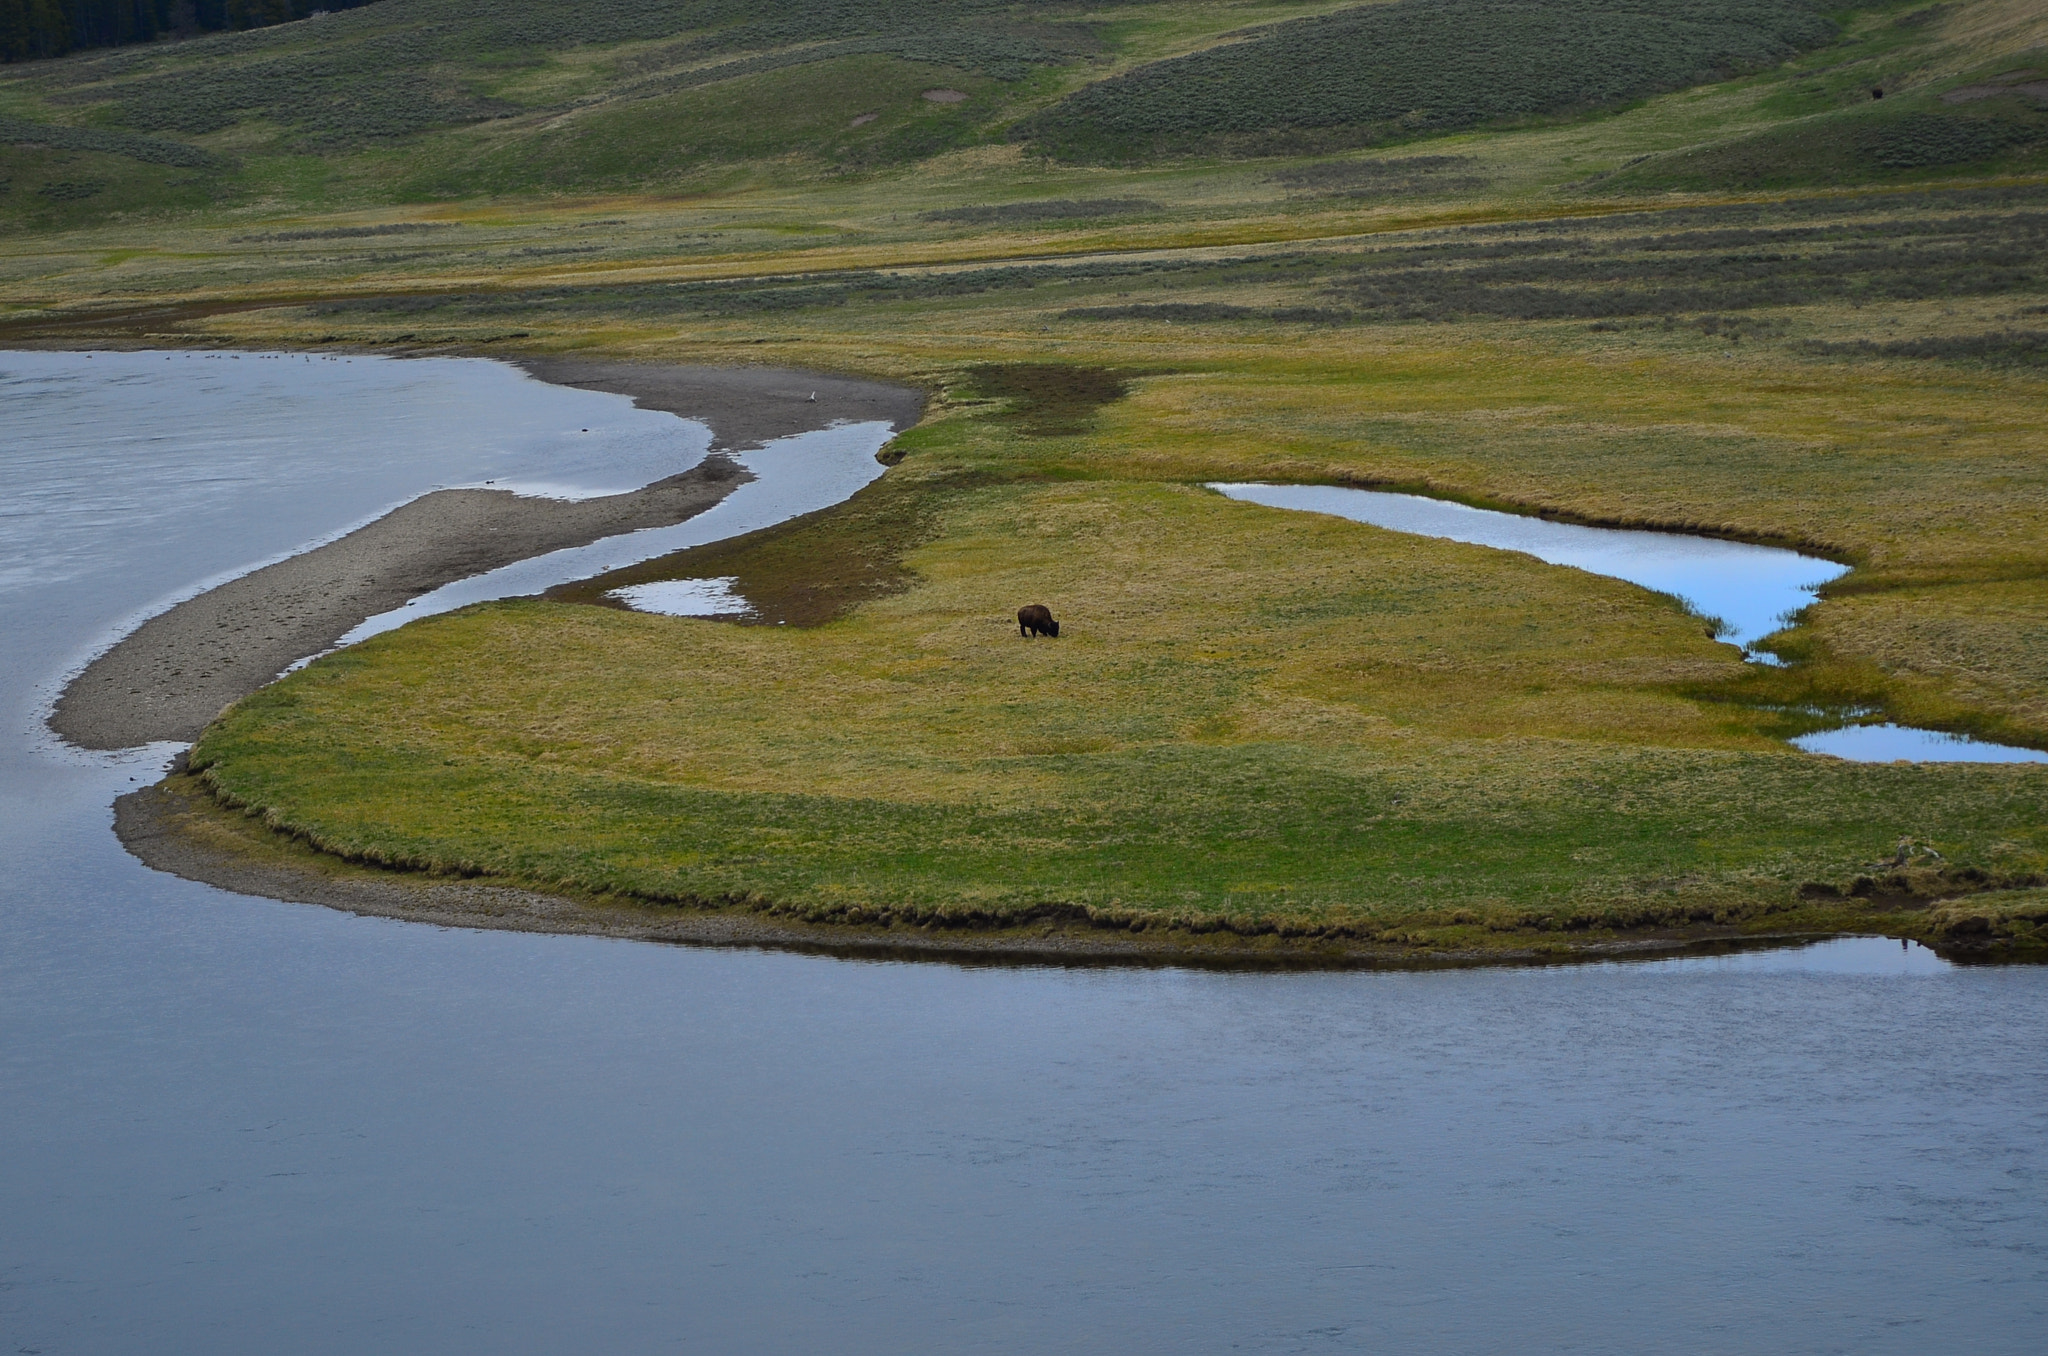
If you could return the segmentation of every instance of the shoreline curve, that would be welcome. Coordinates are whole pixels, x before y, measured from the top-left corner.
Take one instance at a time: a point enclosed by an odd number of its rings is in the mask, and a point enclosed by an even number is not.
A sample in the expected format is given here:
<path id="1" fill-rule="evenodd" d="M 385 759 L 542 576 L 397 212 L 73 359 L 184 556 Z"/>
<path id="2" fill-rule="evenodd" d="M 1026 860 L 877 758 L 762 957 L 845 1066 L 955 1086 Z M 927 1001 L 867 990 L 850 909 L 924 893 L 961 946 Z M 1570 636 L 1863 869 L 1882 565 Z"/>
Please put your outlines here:
<path id="1" fill-rule="evenodd" d="M 499 358 L 547 384 L 628 396 L 641 408 L 666 412 L 704 424 L 712 430 L 712 451 L 742 451 L 776 439 L 840 423 L 887 422 L 900 433 L 921 420 L 927 399 L 923 390 L 884 382 L 781 367 L 726 367 L 658 363 L 567 355 L 503 356 Z"/>
<path id="2" fill-rule="evenodd" d="M 52 732 L 77 749 L 110 750 L 193 740 L 226 706 L 275 680 L 287 667 L 330 649 L 360 623 L 447 584 L 543 554 L 646 528 L 673 526 L 703 513 L 753 476 L 724 453 L 841 422 L 885 420 L 898 432 L 921 419 L 925 395 L 913 387 L 781 368 L 714 368 L 569 357 L 533 357 L 508 360 L 543 383 L 629 396 L 639 406 L 706 423 L 713 431 L 712 455 L 691 470 L 626 493 L 572 501 L 526 498 L 504 490 L 462 489 L 429 492 L 342 537 L 221 584 L 148 619 L 93 659 L 65 684 L 47 719 Z"/>
<path id="3" fill-rule="evenodd" d="M 1129 967 L 1279 971 L 1422 970 L 1648 961 L 1802 945 L 1846 935 L 1903 934 L 1867 924 L 1758 929 L 1704 925 L 1576 942 L 1528 939 L 1485 950 L 1444 951 L 1358 941 L 1330 942 L 1218 933 L 1184 937 L 1073 921 L 1036 923 L 1010 928 L 880 927 L 794 920 L 740 907 L 682 906 L 615 897 L 585 898 L 477 877 L 436 876 L 345 861 L 270 827 L 258 815 L 223 804 L 181 755 L 161 782 L 127 793 L 114 802 L 114 831 L 129 853 L 153 869 L 235 893 L 438 927 L 589 936 L 680 945 L 765 949 L 880 961 L 923 961 L 963 965 Z M 1937 948 L 1951 961 L 1978 960 L 1965 949 Z"/>
<path id="4" fill-rule="evenodd" d="M 430 492 L 331 542 L 230 580 L 151 617 L 85 666 L 60 693 L 49 719 L 50 728 L 75 747 L 109 751 L 158 741 L 192 741 L 226 706 L 266 685 L 295 663 L 328 650 L 361 622 L 448 583 L 557 549 L 583 545 L 620 533 L 682 522 L 713 507 L 752 476 L 729 458 L 715 453 L 690 470 L 628 493 L 571 501 L 526 498 L 505 490 L 459 489 Z"/>

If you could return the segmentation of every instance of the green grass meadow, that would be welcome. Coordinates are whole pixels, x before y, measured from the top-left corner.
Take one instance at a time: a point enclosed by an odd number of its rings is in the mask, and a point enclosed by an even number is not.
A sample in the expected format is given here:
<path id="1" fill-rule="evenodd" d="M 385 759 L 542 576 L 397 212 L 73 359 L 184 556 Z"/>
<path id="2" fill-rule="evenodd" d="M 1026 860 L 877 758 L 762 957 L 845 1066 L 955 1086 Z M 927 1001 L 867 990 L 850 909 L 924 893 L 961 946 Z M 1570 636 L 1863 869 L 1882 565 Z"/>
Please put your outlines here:
<path id="1" fill-rule="evenodd" d="M 2048 16 L 2027 0 L 1822 7 L 1721 0 L 1058 4 L 555 0 L 481 14 L 452 0 L 381 0 L 320 19 L 0 67 L 0 345 L 226 345 L 791 365 L 914 383 L 931 401 L 881 479 L 839 509 L 575 587 L 422 622 L 318 662 L 231 708 L 192 757 L 237 822 L 361 864 L 471 873 L 594 897 L 755 909 L 836 926 L 1112 927 L 1169 937 L 1480 951 L 1668 934 L 1861 928 L 2024 952 L 2047 945 L 2048 768 L 1853 764 L 1797 753 L 1785 739 L 1845 719 L 1892 720 L 2048 749 Z M 1393 487 L 1584 522 L 1693 531 L 1800 548 L 1854 567 L 1768 643 L 1783 666 L 1747 664 L 1674 599 L 1517 556 L 1226 501 L 1207 482 L 1248 479 Z M 606 588 L 650 578 L 733 578 L 755 612 L 739 622 L 642 616 L 600 604 Z M 1012 617 L 1025 601 L 1053 607 L 1061 639 L 1023 642 Z"/>

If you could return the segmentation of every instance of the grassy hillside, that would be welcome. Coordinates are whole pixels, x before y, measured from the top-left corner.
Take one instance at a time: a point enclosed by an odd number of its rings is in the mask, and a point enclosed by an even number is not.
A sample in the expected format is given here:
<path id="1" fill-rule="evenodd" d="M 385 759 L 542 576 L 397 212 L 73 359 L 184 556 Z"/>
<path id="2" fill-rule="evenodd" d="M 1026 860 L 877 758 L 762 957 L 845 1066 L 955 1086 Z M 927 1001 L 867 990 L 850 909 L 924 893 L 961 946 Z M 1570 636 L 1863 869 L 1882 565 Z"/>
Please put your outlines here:
<path id="1" fill-rule="evenodd" d="M 270 28 L 33 63 L 0 71 L 0 180 L 9 180 L 0 211 L 30 226 L 82 221 L 150 204 L 172 208 L 305 195 L 345 181 L 347 195 L 381 200 L 671 184 L 709 166 L 754 164 L 797 155 L 810 173 L 902 163 L 1001 134 L 1001 128 L 1106 64 L 1145 56 L 1213 39 L 1240 25 L 1332 4 L 1075 4 L 1013 0 L 790 0 L 544 0 L 484 9 L 456 0 L 383 0 L 376 5 Z M 189 146 L 207 158 L 205 175 L 154 175 L 110 146 L 65 180 L 45 165 L 83 127 Z M 47 181 L 73 185 L 46 195 Z"/>
<path id="2" fill-rule="evenodd" d="M 1833 11 L 1750 0 L 1410 0 L 1362 5 L 1335 0 L 1030 3 L 1017 0 L 794 0 L 614 0 L 590 5 L 548 0 L 484 10 L 453 0 L 380 0 L 379 4 L 268 28 L 36 62 L 0 70 L 0 221 L 38 230 L 146 211 L 495 199 L 579 192 L 701 191 L 884 174 L 967 150 L 1017 146 L 1067 162 L 1137 162 L 1165 155 L 1299 156 L 1533 121 L 1592 126 L 1624 108 L 1670 124 L 1639 151 L 1602 168 L 1605 191 L 1788 187 L 1939 174 L 1960 166 L 2022 171 L 2048 155 L 2048 115 L 2026 61 L 2048 31 L 2018 0 Z M 1704 83 L 1736 101 L 1710 110 L 1642 99 Z M 1441 175 L 1424 197 L 1476 181 Z"/>
<path id="3" fill-rule="evenodd" d="M 237 708 L 198 749 L 218 790 L 334 853 L 477 870 L 583 892 L 713 901 L 870 923 L 877 917 L 1338 935 L 1474 946 L 1642 926 L 1977 928 L 1983 912 L 1934 899 L 2004 885 L 1993 934 L 2036 938 L 2030 881 L 2048 872 L 2048 773 L 2032 768 L 1849 766 L 1794 753 L 1783 737 L 1838 719 L 1891 719 L 2048 748 L 2048 164 L 2042 161 L 2048 16 L 2022 0 L 1813 9 L 1707 3 L 922 5 L 567 5 L 482 15 L 441 0 L 383 0 L 363 11 L 237 37 L 71 59 L 0 77 L 0 343 L 206 343 L 810 365 L 919 382 L 934 401 L 883 480 L 842 508 L 763 535 L 648 564 L 631 577 L 734 578 L 755 612 L 741 624 L 648 617 L 587 605 L 625 577 L 411 627 L 314 666 Z M 1856 567 L 1771 643 L 1785 667 L 1745 665 L 1674 600 L 1529 560 L 1224 502 L 1200 485 L 1225 478 L 1392 485 L 1498 507 L 1800 545 Z M 1236 124 L 1144 124 L 1212 76 Z M 1026 645 L 1007 619 L 1021 601 L 1047 601 L 1068 625 L 1057 643 Z M 1272 74 L 1363 34 L 1372 57 L 1289 82 Z M 1891 866 L 1903 837 L 1940 850 L 1947 865 Z"/>
<path id="4" fill-rule="evenodd" d="M 573 108 L 582 96 L 632 100 L 857 53 L 882 53 L 1008 79 L 1068 57 L 1081 37 L 988 23 L 989 15 L 1032 8 L 964 0 L 912 0 L 856 5 L 839 0 L 647 0 L 586 4 L 557 0 L 486 10 L 452 0 L 400 0 L 392 4 L 274 30 L 68 63 L 62 74 L 42 76 L 66 103 L 98 105 L 127 127 L 158 133 L 206 134 L 247 122 L 269 123 L 305 147 L 343 146 L 438 127 L 471 124 L 528 110 Z"/>
<path id="5" fill-rule="evenodd" d="M 2048 166 L 2048 90 L 2029 74 L 2048 58 L 2048 14 L 2014 0 L 1972 5 L 1903 6 L 1869 16 L 1856 26 L 1852 41 L 1837 44 L 1789 66 L 1759 106 L 1776 118 L 1772 126 L 1649 157 L 1611 177 L 1609 191 L 1750 189 L 1925 180 L 1965 173 L 2036 173 Z"/>
<path id="6" fill-rule="evenodd" d="M 1276 26 L 1242 41 L 1159 63 L 1087 87 L 1020 125 L 1017 132 L 1061 158 L 1110 161 L 1198 149 L 1262 153 L 1339 148 L 1467 127 L 1490 121 L 1605 108 L 1735 71 L 1764 68 L 1831 39 L 1837 30 L 1814 6 L 1783 0 L 1394 0 Z"/>

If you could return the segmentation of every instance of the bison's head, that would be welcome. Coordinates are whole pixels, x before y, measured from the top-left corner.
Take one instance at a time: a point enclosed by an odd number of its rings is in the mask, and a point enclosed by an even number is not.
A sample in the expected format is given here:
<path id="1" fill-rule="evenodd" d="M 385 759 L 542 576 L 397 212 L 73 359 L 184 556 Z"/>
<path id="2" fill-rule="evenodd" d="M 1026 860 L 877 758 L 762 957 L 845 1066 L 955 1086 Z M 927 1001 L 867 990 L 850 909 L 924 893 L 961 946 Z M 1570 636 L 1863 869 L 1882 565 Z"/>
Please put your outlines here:
<path id="1" fill-rule="evenodd" d="M 1046 630 L 1051 637 L 1057 638 L 1059 634 L 1059 623 L 1053 620 L 1049 620 L 1046 624 Z"/>

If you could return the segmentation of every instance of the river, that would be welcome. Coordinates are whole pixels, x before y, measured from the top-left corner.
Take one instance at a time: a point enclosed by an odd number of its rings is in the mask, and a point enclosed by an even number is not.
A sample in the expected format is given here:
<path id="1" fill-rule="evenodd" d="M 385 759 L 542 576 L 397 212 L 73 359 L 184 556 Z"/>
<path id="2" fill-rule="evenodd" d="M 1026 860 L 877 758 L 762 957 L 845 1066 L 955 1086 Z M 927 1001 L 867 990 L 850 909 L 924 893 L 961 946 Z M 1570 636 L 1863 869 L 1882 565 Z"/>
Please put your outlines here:
<path id="1" fill-rule="evenodd" d="M 343 529 L 433 485 L 530 476 L 576 493 L 676 470 L 705 447 L 701 428 L 486 365 L 190 359 L 171 389 L 105 356 L 1 355 L 1 691 L 9 719 L 0 768 L 0 1329 L 15 1352 L 1185 1352 L 2036 1352 L 2048 1312 L 2048 1052 L 2039 1038 L 2048 968 L 1961 968 L 1884 939 L 1651 963 L 1419 973 L 1266 974 L 890 963 L 424 927 L 233 895 L 143 869 L 108 832 L 112 797 L 155 775 L 167 750 L 85 757 L 55 748 L 40 723 L 53 684 L 123 624 L 206 581 Z M 527 411 L 497 427 L 470 403 L 483 396 Z M 204 376 L 238 362 L 277 378 Z"/>

